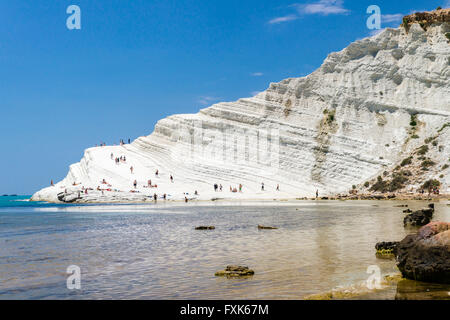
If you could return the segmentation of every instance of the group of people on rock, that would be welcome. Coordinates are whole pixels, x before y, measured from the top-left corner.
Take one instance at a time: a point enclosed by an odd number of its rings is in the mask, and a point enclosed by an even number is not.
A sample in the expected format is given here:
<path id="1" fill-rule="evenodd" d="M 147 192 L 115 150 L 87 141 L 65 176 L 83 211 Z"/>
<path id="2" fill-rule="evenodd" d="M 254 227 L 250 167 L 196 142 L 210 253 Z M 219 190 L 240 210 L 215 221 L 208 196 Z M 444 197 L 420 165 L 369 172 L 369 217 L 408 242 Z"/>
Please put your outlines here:
<path id="1" fill-rule="evenodd" d="M 239 184 L 238 188 L 230 186 L 229 188 L 230 192 L 236 193 L 237 192 L 242 192 L 243 186 L 242 184 Z M 219 184 L 215 183 L 213 187 L 215 192 L 224 190 L 223 189 L 222 184 Z M 261 184 L 261 191 L 264 191 L 265 189 L 265 185 L 263 181 Z M 276 189 L 276 191 L 280 191 L 280 187 L 279 184 L 277 184 Z"/>
<path id="2" fill-rule="evenodd" d="M 105 142 L 101 142 L 101 143 L 97 145 L 96 143 L 95 147 L 105 147 L 106 145 L 106 143 Z M 125 144 L 124 140 L 122 139 L 120 139 L 119 145 L 122 146 Z M 129 145 L 131 143 L 131 139 L 129 137 L 128 142 Z M 115 142 L 114 145 L 116 145 Z"/>
<path id="3" fill-rule="evenodd" d="M 124 140 L 122 139 L 121 138 L 120 143 L 121 146 L 125 144 Z M 132 143 L 131 142 L 130 138 L 129 140 L 128 138 L 128 144 Z"/>
<path id="4" fill-rule="evenodd" d="M 155 188 L 159 187 L 156 185 L 158 184 L 152 185 L 152 181 L 150 180 L 148 180 L 147 184 L 148 185 L 143 187 L 146 188 Z"/>
<path id="5" fill-rule="evenodd" d="M 154 192 L 153 199 L 155 202 L 156 202 L 158 198 L 158 195 L 155 193 Z M 165 192 L 162 196 L 162 199 L 165 200 L 167 199 L 167 195 Z"/>
<path id="6" fill-rule="evenodd" d="M 127 159 L 126 161 L 126 156 L 122 156 L 114 158 L 114 154 L 112 152 L 111 154 L 111 159 L 114 160 L 116 165 L 120 164 L 121 163 L 126 163 Z"/>
<path id="7" fill-rule="evenodd" d="M 261 184 L 261 191 L 265 191 L 265 185 L 263 181 Z M 280 191 L 280 187 L 279 184 L 277 184 L 276 189 L 276 191 Z"/>
<path id="8" fill-rule="evenodd" d="M 142 186 L 145 188 L 158 188 L 158 186 L 159 185 L 155 184 L 153 186 L 151 178 L 147 181 L 147 185 Z M 173 184 L 174 182 L 174 178 L 172 174 L 170 174 L 170 180 Z M 137 187 L 137 180 L 134 180 L 133 185 L 136 190 Z M 155 172 L 155 176 L 158 177 L 159 177 L 159 172 L 158 168 Z M 134 167 L 132 166 L 131 165 L 130 170 L 130 171 L 132 175 L 134 171 Z"/>
<path id="9" fill-rule="evenodd" d="M 220 191 L 221 193 L 223 190 L 223 188 L 222 184 L 219 184 L 215 183 L 213 187 L 214 187 L 214 191 L 216 192 Z M 238 188 L 234 187 L 234 188 L 230 185 L 229 189 L 231 191 L 229 192 L 234 192 L 234 193 L 238 192 Z M 241 184 L 239 184 L 239 192 L 242 192 L 243 185 Z"/>
<path id="10" fill-rule="evenodd" d="M 428 196 L 430 196 L 432 194 L 439 195 L 440 193 L 440 192 L 439 188 L 435 188 L 437 187 L 428 189 Z M 422 194 L 426 193 L 425 192 L 424 188 L 423 190 L 422 188 L 419 192 Z"/>

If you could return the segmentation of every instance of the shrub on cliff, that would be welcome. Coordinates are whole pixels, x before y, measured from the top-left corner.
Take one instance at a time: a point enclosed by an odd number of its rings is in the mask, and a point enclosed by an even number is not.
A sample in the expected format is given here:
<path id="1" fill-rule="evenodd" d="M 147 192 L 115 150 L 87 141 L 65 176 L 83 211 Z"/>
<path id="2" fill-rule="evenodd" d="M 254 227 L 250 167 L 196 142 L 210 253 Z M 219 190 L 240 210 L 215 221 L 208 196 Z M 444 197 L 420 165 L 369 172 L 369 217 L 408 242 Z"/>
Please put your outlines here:
<path id="1" fill-rule="evenodd" d="M 383 192 L 381 193 L 387 192 L 388 187 L 388 183 L 381 178 L 381 176 L 379 176 L 376 183 L 374 183 L 370 189 L 370 191 L 379 192 Z"/>
<path id="2" fill-rule="evenodd" d="M 410 125 L 414 127 L 417 125 L 417 116 L 415 115 L 411 115 Z"/>
<path id="3" fill-rule="evenodd" d="M 409 158 L 404 159 L 401 163 L 400 165 L 403 167 L 412 163 L 412 157 L 407 157 Z"/>
<path id="4" fill-rule="evenodd" d="M 426 169 L 430 167 L 435 165 L 436 163 L 429 159 L 425 159 L 427 160 L 424 160 L 421 164 L 422 169 Z"/>
<path id="5" fill-rule="evenodd" d="M 405 183 L 406 185 L 409 181 L 406 175 L 402 172 L 403 173 L 395 174 L 392 180 L 389 184 L 389 191 L 392 192 L 396 191 L 405 187 Z"/>
<path id="6" fill-rule="evenodd" d="M 427 181 L 422 185 L 422 189 L 425 190 L 432 190 L 434 188 L 439 188 L 441 184 L 438 180 L 434 179 L 431 179 Z"/>
<path id="7" fill-rule="evenodd" d="M 394 173 L 393 176 L 392 180 L 388 180 L 384 181 L 381 177 L 378 177 L 377 181 L 370 189 L 371 191 L 384 193 L 389 192 L 394 192 L 398 190 L 403 189 L 405 186 L 409 181 L 407 177 L 411 175 L 411 172 L 407 171 L 400 171 L 402 172 Z"/>
<path id="8" fill-rule="evenodd" d="M 424 145 L 420 147 L 417 153 L 417 154 L 421 155 L 425 155 L 429 150 L 429 149 L 428 145 Z"/>

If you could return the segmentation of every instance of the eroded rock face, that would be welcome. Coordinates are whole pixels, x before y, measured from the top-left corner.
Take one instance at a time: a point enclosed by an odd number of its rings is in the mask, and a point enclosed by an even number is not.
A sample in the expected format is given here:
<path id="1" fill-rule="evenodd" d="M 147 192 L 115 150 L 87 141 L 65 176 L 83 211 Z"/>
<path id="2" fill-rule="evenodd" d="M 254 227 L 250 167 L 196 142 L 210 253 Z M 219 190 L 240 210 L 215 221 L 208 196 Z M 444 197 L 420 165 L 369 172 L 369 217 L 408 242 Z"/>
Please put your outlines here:
<path id="1" fill-rule="evenodd" d="M 143 187 L 158 168 L 161 173 L 157 180 L 158 194 L 169 193 L 172 199 L 184 199 L 184 192 L 197 190 L 204 199 L 217 198 L 217 193 L 211 191 L 213 183 L 221 183 L 227 189 L 240 183 L 244 185 L 244 194 L 249 198 L 266 194 L 268 198 L 311 197 L 318 188 L 323 195 L 346 193 L 355 185 L 362 184 L 395 167 L 424 143 L 424 139 L 435 135 L 441 130 L 435 142 L 446 147 L 450 138 L 450 128 L 444 125 L 450 122 L 450 47 L 446 34 L 450 32 L 450 22 L 441 22 L 432 25 L 425 30 L 417 23 L 412 23 L 407 33 L 404 28 L 388 29 L 375 36 L 356 41 L 340 52 L 331 53 L 317 70 L 305 77 L 291 78 L 270 85 L 266 90 L 254 96 L 231 102 L 217 103 L 194 114 L 174 115 L 158 121 L 153 133 L 125 146 L 89 148 L 79 163 L 72 165 L 66 178 L 53 187 L 44 189 L 32 196 L 33 200 L 57 201 L 57 194 L 65 189 L 78 191 L 72 184 L 97 189 L 100 180 L 106 179 L 116 192 L 92 192 L 88 195 L 99 200 L 115 197 L 135 199 L 140 194 L 153 194 L 154 190 Z M 438 169 L 448 162 L 450 148 L 445 147 L 442 151 L 432 147 L 427 155 L 436 163 Z M 438 172 L 431 170 L 423 173 L 427 180 L 445 174 L 441 181 L 444 186 L 450 186 L 450 171 Z M 116 156 L 126 156 L 127 164 L 116 165 L 110 158 L 111 152 Z M 270 185 L 273 191 L 278 182 L 282 189 L 277 193 L 268 193 Z M 415 115 L 417 124 L 413 132 L 411 125 L 411 115 Z M 262 193 L 260 187 L 262 180 L 267 185 L 266 191 Z M 174 184 L 168 178 L 169 174 L 175 175 Z M 132 186 L 134 180 L 138 181 L 137 189 Z M 134 174 L 130 173 L 129 167 L 134 166 Z M 82 197 L 81 201 L 96 201 Z M 130 188 L 139 192 L 132 194 Z"/>
<path id="2" fill-rule="evenodd" d="M 437 10 L 429 12 L 419 12 L 403 17 L 403 25 L 408 31 L 412 24 L 417 23 L 425 30 L 433 24 L 439 23 L 450 22 L 450 9 L 440 9 L 442 10 Z"/>
<path id="3" fill-rule="evenodd" d="M 442 222 L 433 222 L 421 228 L 417 234 L 406 236 L 397 246 L 397 265 L 403 276 L 409 279 L 427 282 L 444 283 L 450 283 L 450 223 Z"/>

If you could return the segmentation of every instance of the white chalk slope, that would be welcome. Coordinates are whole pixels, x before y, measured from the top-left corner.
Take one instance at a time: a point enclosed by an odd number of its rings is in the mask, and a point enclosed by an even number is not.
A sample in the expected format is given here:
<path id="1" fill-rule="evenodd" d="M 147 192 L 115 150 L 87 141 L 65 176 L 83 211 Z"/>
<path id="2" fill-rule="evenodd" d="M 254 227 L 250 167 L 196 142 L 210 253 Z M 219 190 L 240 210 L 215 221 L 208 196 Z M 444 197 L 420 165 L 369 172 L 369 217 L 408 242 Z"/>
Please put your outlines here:
<path id="1" fill-rule="evenodd" d="M 184 199 L 186 192 L 189 198 L 209 199 L 214 198 L 295 198 L 314 195 L 317 188 L 321 195 L 344 192 L 394 166 L 413 150 L 423 144 L 424 139 L 434 135 L 446 123 L 450 122 L 450 46 L 444 34 L 450 31 L 449 24 L 434 25 L 425 31 L 415 23 L 407 34 L 403 28 L 388 29 L 376 36 L 356 41 L 340 52 L 330 54 L 319 69 L 306 77 L 286 79 L 278 83 L 272 83 L 267 90 L 253 97 L 231 102 L 218 103 L 195 114 L 171 116 L 158 122 L 152 135 L 139 138 L 129 145 L 88 148 L 82 160 L 71 166 L 67 177 L 53 187 L 46 188 L 33 195 L 33 200 L 57 201 L 57 194 L 66 191 L 68 200 L 76 198 L 81 187 L 108 188 L 99 182 L 104 178 L 115 191 L 90 191 L 77 201 L 140 201 L 155 193 L 159 196 L 165 193 L 172 199 Z M 438 141 L 445 148 L 433 154 L 433 159 L 439 163 L 426 174 L 442 181 L 445 190 L 450 184 L 450 170 L 438 170 L 450 159 L 450 127 L 441 131 Z M 419 139 L 411 139 L 411 114 L 417 114 L 419 122 L 417 133 Z M 111 152 L 116 156 L 126 156 L 128 163 L 116 165 L 110 156 Z M 228 188 L 243 184 L 243 192 L 231 193 Z M 223 192 L 214 192 L 213 183 L 223 184 Z M 138 182 L 137 193 L 130 193 L 135 178 Z M 157 188 L 144 188 L 150 178 Z M 251 151 L 257 146 L 262 154 L 259 158 Z M 255 138 L 258 129 L 260 137 L 259 145 Z M 264 137 L 267 132 L 270 138 L 270 145 Z M 261 182 L 265 183 L 265 191 L 261 191 Z M 130 166 L 134 166 L 134 174 L 130 173 Z M 174 183 L 168 178 L 171 173 L 174 178 Z M 193 196 L 196 189 L 200 196 Z M 280 192 L 274 189 L 280 184 Z M 154 174 L 159 169 L 159 178 Z"/>

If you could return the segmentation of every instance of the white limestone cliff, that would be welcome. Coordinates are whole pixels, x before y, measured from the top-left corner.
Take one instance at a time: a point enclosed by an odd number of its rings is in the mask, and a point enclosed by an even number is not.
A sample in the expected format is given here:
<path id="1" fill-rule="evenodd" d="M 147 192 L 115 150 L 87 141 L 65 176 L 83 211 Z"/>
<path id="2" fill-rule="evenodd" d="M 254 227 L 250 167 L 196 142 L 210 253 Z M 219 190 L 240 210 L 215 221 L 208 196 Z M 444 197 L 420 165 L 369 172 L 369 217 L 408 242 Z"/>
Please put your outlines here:
<path id="1" fill-rule="evenodd" d="M 417 189 L 420 182 L 433 178 L 442 182 L 441 191 L 447 192 L 450 185 L 450 170 L 444 166 L 450 163 L 450 126 L 445 126 L 450 120 L 450 45 L 447 36 L 450 31 L 450 22 L 427 25 L 426 31 L 416 22 L 406 28 L 388 29 L 373 37 L 354 42 L 342 51 L 330 54 L 319 69 L 306 77 L 286 79 L 278 83 L 272 83 L 268 89 L 253 97 L 231 102 L 218 103 L 195 114 L 175 115 L 159 121 L 151 135 L 139 138 L 129 145 L 88 148 L 82 160 L 71 166 L 67 176 L 64 180 L 33 195 L 32 200 L 58 201 L 58 193 L 65 201 L 92 202 L 136 201 L 151 200 L 148 196 L 167 194 L 169 199 L 255 198 L 274 199 L 312 197 L 318 188 L 321 196 L 345 192 L 394 168 L 423 144 L 425 139 L 435 137 L 427 156 L 436 163 L 407 187 Z M 127 157 L 127 163 L 116 164 L 110 154 Z M 222 184 L 223 192 L 214 192 L 213 183 Z M 243 192 L 230 192 L 230 187 L 238 189 L 239 184 L 243 185 Z M 157 188 L 144 188 L 150 178 Z M 83 188 L 93 188 L 87 194 L 79 191 Z M 417 125 L 410 125 L 412 117 L 416 117 Z M 97 191 L 98 187 L 112 191 Z M 133 180 L 139 184 L 134 190 Z M 262 181 L 266 190 L 260 190 Z M 100 183 L 105 178 L 107 185 Z M 275 190 L 278 183 L 281 191 Z M 130 165 L 135 169 L 131 174 Z"/>

